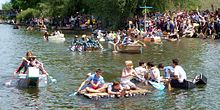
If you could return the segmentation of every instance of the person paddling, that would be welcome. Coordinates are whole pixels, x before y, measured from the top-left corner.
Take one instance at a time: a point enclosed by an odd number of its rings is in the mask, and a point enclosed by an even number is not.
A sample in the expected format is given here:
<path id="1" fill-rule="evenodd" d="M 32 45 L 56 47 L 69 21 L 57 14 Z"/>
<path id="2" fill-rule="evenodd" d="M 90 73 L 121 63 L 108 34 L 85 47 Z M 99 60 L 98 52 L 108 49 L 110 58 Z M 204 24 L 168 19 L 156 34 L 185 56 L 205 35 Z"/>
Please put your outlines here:
<path id="1" fill-rule="evenodd" d="M 164 66 L 163 62 L 162 64 L 161 62 L 158 66 L 158 69 L 164 71 L 164 77 L 165 79 L 169 79 L 171 75 L 175 74 L 174 73 L 174 68 L 171 66 Z"/>
<path id="2" fill-rule="evenodd" d="M 101 69 L 97 69 L 94 74 L 88 75 L 88 78 L 84 81 L 82 83 L 78 89 L 76 93 L 80 92 L 82 90 L 86 90 L 87 92 L 96 93 L 104 92 L 106 88 L 107 87 L 103 84 L 105 83 L 104 78 L 100 75 L 102 74 L 102 70 Z"/>
<path id="3" fill-rule="evenodd" d="M 45 69 L 43 65 L 44 64 L 40 62 L 35 58 L 37 57 L 33 55 L 32 51 L 28 51 L 27 53 L 26 51 L 26 57 L 21 58 L 24 59 L 22 61 L 14 73 L 14 77 L 17 73 L 18 75 L 23 68 L 24 68 L 23 74 L 28 74 L 28 67 L 37 67 L 41 70 L 43 74 L 49 75 Z"/>

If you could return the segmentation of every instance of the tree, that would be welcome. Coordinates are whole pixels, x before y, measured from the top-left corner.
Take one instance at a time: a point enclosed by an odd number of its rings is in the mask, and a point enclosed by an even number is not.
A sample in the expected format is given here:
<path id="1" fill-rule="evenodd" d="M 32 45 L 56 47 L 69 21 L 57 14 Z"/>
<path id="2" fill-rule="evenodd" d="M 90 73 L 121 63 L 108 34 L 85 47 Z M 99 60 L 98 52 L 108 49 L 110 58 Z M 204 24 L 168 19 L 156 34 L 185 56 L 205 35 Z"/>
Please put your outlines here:
<path id="1" fill-rule="evenodd" d="M 11 0 L 11 4 L 12 8 L 22 10 L 24 11 L 30 8 L 28 12 L 32 9 L 34 8 L 35 12 L 40 12 L 40 16 L 42 17 L 46 17 L 59 18 L 69 17 L 77 12 L 83 13 L 89 15 L 94 15 L 101 19 L 104 26 L 113 29 L 117 29 L 120 27 L 125 27 L 129 19 L 134 18 L 135 15 L 143 15 L 142 11 L 144 10 L 139 7 L 146 5 L 151 6 L 154 8 L 147 11 L 157 11 L 164 12 L 168 10 L 170 11 L 174 11 L 178 10 L 179 6 L 183 11 L 184 9 L 191 10 L 196 9 L 200 4 L 200 0 Z M 32 12 L 34 12 L 33 9 Z"/>
<path id="2" fill-rule="evenodd" d="M 31 18 L 38 17 L 39 17 L 40 14 L 39 10 L 34 9 L 30 8 L 29 8 L 25 10 L 20 12 L 16 17 L 18 21 L 27 20 Z"/>
<path id="3" fill-rule="evenodd" d="M 36 8 L 37 4 L 41 2 L 41 0 L 11 0 L 12 6 L 14 9 L 27 10 L 25 9 L 32 8 Z"/>
<path id="4" fill-rule="evenodd" d="M 12 6 L 13 5 L 9 2 L 5 2 L 7 3 L 2 4 L 2 9 L 5 10 L 9 10 L 13 9 Z"/>

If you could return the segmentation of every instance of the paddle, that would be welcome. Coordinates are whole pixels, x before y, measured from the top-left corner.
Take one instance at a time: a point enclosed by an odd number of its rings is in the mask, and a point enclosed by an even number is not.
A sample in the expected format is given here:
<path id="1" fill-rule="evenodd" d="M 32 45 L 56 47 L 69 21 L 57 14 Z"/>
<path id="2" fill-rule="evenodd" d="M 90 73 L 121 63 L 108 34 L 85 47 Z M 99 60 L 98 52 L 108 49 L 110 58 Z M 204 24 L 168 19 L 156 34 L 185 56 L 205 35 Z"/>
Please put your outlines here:
<path id="1" fill-rule="evenodd" d="M 145 47 L 146 47 L 146 44 L 139 40 L 135 41 L 134 40 L 133 44 L 137 44 L 138 43 Z"/>
<path id="2" fill-rule="evenodd" d="M 116 44 L 113 44 L 113 49 L 114 47 L 113 52 L 118 52 L 116 48 Z"/>
<path id="3" fill-rule="evenodd" d="M 73 95 L 74 96 L 78 94 L 78 92 L 74 92 Z"/>
<path id="4" fill-rule="evenodd" d="M 99 47 L 102 49 L 100 50 L 104 50 L 103 46 L 102 45 L 99 41 L 97 41 L 99 45 Z"/>
<path id="5" fill-rule="evenodd" d="M 164 90 L 165 86 L 163 84 L 155 82 L 149 81 L 148 81 L 153 87 L 159 90 Z"/>

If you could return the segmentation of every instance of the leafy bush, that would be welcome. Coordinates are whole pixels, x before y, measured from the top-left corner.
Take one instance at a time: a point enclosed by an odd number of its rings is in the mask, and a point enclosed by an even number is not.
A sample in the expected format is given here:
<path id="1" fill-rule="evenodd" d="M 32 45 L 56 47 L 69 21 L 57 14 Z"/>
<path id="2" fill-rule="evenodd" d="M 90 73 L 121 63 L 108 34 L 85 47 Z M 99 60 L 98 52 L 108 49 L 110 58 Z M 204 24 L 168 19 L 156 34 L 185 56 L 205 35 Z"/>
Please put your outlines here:
<path id="1" fill-rule="evenodd" d="M 20 21 L 24 20 L 28 20 L 29 18 L 38 17 L 40 16 L 40 11 L 35 9 L 29 8 L 25 10 L 20 12 L 16 17 L 17 20 Z"/>

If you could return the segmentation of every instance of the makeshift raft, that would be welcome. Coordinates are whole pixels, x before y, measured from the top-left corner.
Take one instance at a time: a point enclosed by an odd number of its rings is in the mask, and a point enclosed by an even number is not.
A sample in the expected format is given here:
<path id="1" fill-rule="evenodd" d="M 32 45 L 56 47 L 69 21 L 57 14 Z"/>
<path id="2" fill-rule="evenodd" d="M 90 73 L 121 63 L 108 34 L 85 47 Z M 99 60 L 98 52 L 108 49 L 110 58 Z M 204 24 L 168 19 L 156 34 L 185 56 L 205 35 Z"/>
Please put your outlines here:
<path id="1" fill-rule="evenodd" d="M 123 96 L 112 95 L 105 92 L 106 93 L 88 93 L 83 91 L 78 94 L 81 95 L 82 95 L 90 99 L 94 99 L 107 98 L 123 97 L 129 97 L 136 96 L 145 95 L 152 92 L 148 91 L 150 90 L 143 89 L 140 89 L 136 90 L 132 90 L 126 91 L 125 95 Z"/>
<path id="2" fill-rule="evenodd" d="M 172 88 L 188 89 L 192 89 L 196 87 L 198 85 L 206 85 L 207 83 L 207 78 L 202 74 L 198 74 L 200 75 L 196 75 L 194 79 L 191 81 L 184 80 L 183 83 L 178 83 L 177 79 L 176 81 L 171 81 L 171 83 L 170 83 Z"/>
<path id="3" fill-rule="evenodd" d="M 142 46 L 140 45 L 126 45 L 128 46 L 121 45 L 123 46 L 119 46 L 119 50 L 118 51 L 122 53 L 129 53 L 138 54 L 142 53 Z"/>

